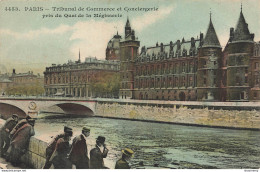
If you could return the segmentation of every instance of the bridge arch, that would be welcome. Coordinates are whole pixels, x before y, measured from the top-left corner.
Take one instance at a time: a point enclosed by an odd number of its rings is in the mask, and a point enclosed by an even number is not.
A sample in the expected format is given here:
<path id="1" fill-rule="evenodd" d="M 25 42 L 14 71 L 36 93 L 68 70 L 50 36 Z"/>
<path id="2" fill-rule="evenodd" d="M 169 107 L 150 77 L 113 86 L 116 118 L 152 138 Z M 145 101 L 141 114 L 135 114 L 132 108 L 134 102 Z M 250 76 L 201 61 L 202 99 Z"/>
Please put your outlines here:
<path id="1" fill-rule="evenodd" d="M 58 106 L 65 114 L 76 115 L 82 115 L 93 116 L 94 114 L 93 110 L 90 108 L 84 105 L 77 103 L 67 103 L 63 102 L 65 103 L 57 103 L 50 106 L 48 107 L 54 106 Z"/>
<path id="2" fill-rule="evenodd" d="M 26 112 L 20 108 L 14 105 L 9 104 L 5 103 L 1 103 L 0 101 L 0 114 L 1 114 L 3 119 L 5 119 L 9 118 L 12 114 L 16 114 L 21 118 L 27 117 L 26 116 Z"/>

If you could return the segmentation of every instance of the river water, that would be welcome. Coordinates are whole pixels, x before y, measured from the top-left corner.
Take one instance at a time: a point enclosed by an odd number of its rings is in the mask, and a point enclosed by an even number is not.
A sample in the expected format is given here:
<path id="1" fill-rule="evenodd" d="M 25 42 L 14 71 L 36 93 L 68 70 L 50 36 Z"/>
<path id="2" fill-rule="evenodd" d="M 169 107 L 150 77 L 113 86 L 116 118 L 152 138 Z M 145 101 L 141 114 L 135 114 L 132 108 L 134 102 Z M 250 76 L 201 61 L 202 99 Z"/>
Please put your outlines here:
<path id="1" fill-rule="evenodd" d="M 111 119 L 94 117 L 81 117 L 57 116 L 38 118 L 35 125 L 36 137 L 46 141 L 50 141 L 52 136 L 62 132 L 64 124 L 72 127 L 74 131 L 74 136 L 80 133 L 81 127 L 86 126 L 91 129 L 91 135 L 87 139 L 89 152 L 95 145 L 95 138 L 100 135 L 106 137 L 106 143 L 109 150 L 108 156 L 105 160 L 105 165 L 110 168 L 114 168 L 115 162 L 121 155 L 121 149 L 126 148 L 130 148 L 134 150 L 135 154 L 130 163 L 133 168 L 155 168 L 194 169 L 206 168 L 227 169 L 251 169 L 260 167 L 260 131 L 239 130 L 186 126 L 136 121 Z"/>

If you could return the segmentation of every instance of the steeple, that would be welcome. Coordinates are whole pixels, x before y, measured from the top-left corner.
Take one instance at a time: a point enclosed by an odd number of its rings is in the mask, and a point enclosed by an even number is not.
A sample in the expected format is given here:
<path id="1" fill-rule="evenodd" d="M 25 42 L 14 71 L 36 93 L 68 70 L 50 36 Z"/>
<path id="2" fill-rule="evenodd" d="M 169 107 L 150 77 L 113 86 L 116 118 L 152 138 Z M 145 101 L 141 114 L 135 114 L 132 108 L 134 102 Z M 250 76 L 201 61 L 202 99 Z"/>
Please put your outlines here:
<path id="1" fill-rule="evenodd" d="M 211 19 L 211 15 L 212 15 L 210 11 L 210 20 L 207 32 L 205 37 L 203 46 L 201 47 L 214 47 L 221 48 L 221 46 L 216 33 Z"/>
<path id="2" fill-rule="evenodd" d="M 79 50 L 79 58 L 78 62 L 81 62 L 80 55 L 80 48 Z"/>
<path id="3" fill-rule="evenodd" d="M 128 16 L 127 17 L 127 21 L 125 27 L 125 39 L 131 39 L 132 30 L 130 24 Z"/>
<path id="4" fill-rule="evenodd" d="M 125 27 L 132 27 L 130 25 L 129 18 L 127 15 L 127 21 Z"/>
<path id="5" fill-rule="evenodd" d="M 241 8 L 239 20 L 238 20 L 236 28 L 234 33 L 234 37 L 233 41 L 253 41 L 254 35 L 255 34 L 250 34 L 248 27 L 248 25 L 245 20 L 242 10 L 242 5 L 241 3 Z"/>

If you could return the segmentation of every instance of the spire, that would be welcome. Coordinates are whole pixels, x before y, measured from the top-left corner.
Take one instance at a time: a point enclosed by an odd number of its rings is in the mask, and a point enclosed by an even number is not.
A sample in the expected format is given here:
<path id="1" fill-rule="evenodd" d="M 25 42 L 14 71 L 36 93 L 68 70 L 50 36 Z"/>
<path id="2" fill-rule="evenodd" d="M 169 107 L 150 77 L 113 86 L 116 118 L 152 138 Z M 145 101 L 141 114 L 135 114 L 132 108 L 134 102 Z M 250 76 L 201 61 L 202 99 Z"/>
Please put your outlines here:
<path id="1" fill-rule="evenodd" d="M 242 1 L 241 3 L 241 13 L 242 11 Z"/>
<path id="2" fill-rule="evenodd" d="M 127 21 L 125 27 L 132 27 L 130 25 L 129 18 L 127 15 Z"/>
<path id="3" fill-rule="evenodd" d="M 236 28 L 234 33 L 234 37 L 233 41 L 253 41 L 253 39 L 254 35 L 249 33 L 248 25 L 245 20 L 242 10 L 242 3 L 241 5 L 241 10 L 239 20 L 238 20 Z"/>
<path id="4" fill-rule="evenodd" d="M 210 20 L 207 32 L 205 37 L 203 46 L 201 47 L 216 47 L 221 48 L 221 46 L 216 33 L 211 19 L 211 15 L 212 15 L 210 11 Z"/>
<path id="5" fill-rule="evenodd" d="M 80 58 L 80 48 L 79 51 L 79 61 L 78 59 L 79 63 L 81 61 Z"/>
<path id="6" fill-rule="evenodd" d="M 211 20 L 211 15 L 212 17 L 211 8 L 210 10 L 210 22 Z"/>

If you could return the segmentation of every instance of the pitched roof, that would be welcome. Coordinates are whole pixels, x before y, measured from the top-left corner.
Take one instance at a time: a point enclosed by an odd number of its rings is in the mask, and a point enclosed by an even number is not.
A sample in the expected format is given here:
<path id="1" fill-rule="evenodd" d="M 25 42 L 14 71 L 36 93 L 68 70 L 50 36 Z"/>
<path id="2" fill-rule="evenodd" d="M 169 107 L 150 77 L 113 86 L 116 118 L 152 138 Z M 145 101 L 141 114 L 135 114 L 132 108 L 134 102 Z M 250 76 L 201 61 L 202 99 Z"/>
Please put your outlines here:
<path id="1" fill-rule="evenodd" d="M 221 46 L 216 33 L 212 22 L 211 17 L 210 16 L 210 21 L 208 29 L 205 37 L 203 46 L 201 47 L 217 47 L 221 48 Z"/>
<path id="2" fill-rule="evenodd" d="M 241 10 L 239 19 L 237 23 L 236 29 L 235 29 L 233 41 L 237 41 L 246 40 L 252 41 L 253 39 L 253 38 L 249 31 L 248 26 L 248 25 L 245 20 L 242 10 Z"/>

